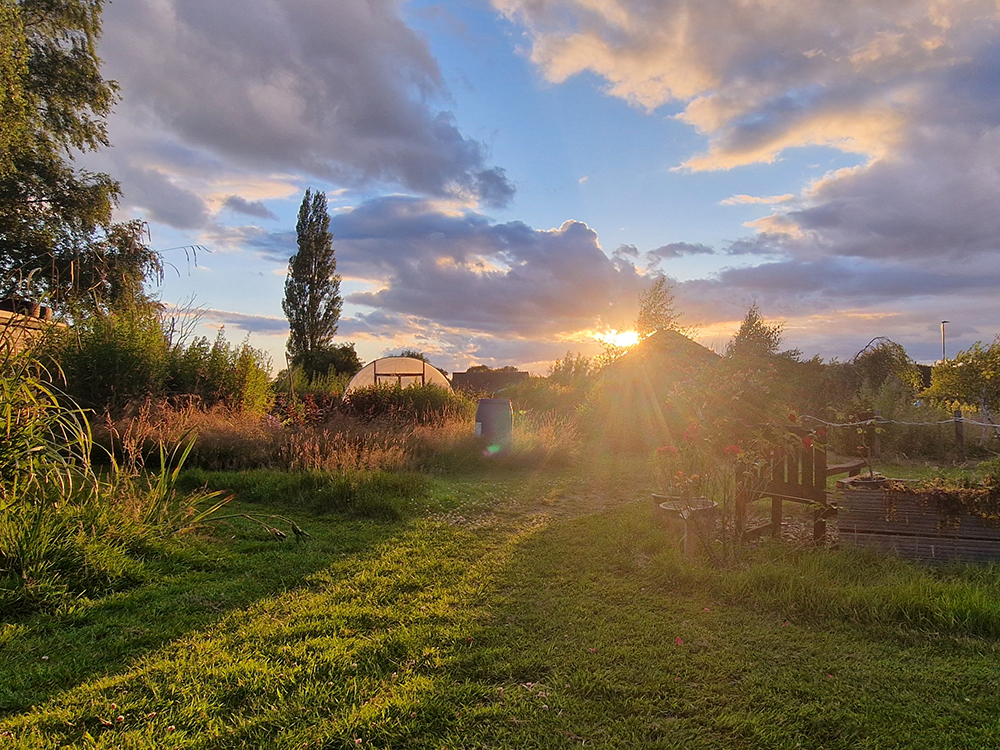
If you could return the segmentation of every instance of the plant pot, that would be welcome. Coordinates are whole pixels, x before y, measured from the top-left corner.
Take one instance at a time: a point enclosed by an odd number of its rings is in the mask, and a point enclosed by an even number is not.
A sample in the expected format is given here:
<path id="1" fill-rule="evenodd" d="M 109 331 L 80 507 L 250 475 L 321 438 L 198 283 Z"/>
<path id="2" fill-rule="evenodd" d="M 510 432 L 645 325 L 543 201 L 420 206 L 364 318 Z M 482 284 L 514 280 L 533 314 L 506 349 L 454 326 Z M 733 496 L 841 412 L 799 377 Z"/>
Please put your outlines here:
<path id="1" fill-rule="evenodd" d="M 689 559 L 695 558 L 699 551 L 706 550 L 714 538 L 718 507 L 717 503 L 702 497 L 687 498 L 653 493 L 653 498 L 655 503 L 654 516 L 658 523 L 670 534 L 679 538 L 682 544 L 685 556 Z"/>
<path id="2" fill-rule="evenodd" d="M 886 485 L 890 480 L 884 476 L 876 473 L 872 476 L 860 475 L 845 478 L 836 482 L 836 489 L 853 490 L 871 490 L 880 489 Z"/>

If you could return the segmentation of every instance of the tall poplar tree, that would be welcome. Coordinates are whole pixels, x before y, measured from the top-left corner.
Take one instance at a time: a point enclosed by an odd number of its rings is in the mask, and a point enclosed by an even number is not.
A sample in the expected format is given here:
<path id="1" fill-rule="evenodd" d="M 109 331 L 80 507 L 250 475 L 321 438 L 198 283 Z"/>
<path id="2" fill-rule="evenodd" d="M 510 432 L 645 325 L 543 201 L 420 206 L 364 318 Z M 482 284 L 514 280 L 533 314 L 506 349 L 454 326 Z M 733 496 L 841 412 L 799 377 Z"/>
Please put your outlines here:
<path id="1" fill-rule="evenodd" d="M 330 348 L 337 329 L 342 307 L 340 292 L 340 277 L 336 273 L 336 260 L 329 225 L 330 220 L 325 193 L 307 189 L 300 207 L 296 229 L 298 252 L 290 258 L 283 308 L 290 325 L 290 334 L 287 346 L 288 353 L 294 363 L 308 365 L 322 351 Z"/>

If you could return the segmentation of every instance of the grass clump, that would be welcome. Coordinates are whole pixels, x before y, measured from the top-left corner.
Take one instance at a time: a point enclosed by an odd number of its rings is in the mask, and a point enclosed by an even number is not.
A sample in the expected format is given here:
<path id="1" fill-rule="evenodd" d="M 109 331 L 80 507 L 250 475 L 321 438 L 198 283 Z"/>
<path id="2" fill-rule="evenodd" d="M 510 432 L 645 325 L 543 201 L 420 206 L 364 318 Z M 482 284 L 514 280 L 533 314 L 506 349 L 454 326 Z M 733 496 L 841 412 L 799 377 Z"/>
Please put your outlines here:
<path id="1" fill-rule="evenodd" d="M 428 480 L 424 475 L 410 472 L 362 472 L 342 474 L 315 471 L 289 472 L 261 469 L 237 472 L 211 472 L 197 469 L 184 472 L 178 486 L 192 490 L 199 488 L 232 494 L 245 503 L 301 509 L 314 513 L 340 513 L 353 517 L 384 520 L 399 520 L 411 513 L 428 493 Z"/>
<path id="2" fill-rule="evenodd" d="M 94 447 L 85 413 L 71 406 L 48 385 L 48 373 L 28 354 L 18 356 L 10 355 L 0 364 L 0 587 L 0 616 L 22 615 L 38 609 L 52 610 L 71 605 L 82 596 L 98 596 L 136 583 L 143 578 L 143 558 L 163 552 L 168 535 L 197 523 L 223 502 L 218 496 L 200 491 L 188 496 L 178 494 L 173 485 L 187 452 L 182 450 L 168 456 L 161 448 L 159 471 L 151 474 L 115 462 L 107 472 L 96 473 L 89 460 Z"/>

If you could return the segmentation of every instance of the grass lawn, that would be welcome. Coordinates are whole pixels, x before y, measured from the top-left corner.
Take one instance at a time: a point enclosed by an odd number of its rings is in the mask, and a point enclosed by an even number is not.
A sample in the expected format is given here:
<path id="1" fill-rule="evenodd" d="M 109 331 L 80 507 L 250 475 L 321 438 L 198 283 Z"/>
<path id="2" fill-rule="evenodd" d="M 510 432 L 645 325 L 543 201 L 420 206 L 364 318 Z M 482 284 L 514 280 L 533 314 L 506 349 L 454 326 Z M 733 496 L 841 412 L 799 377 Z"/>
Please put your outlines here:
<path id="1" fill-rule="evenodd" d="M 740 565 L 724 571 L 685 563 L 653 520 L 649 489 L 637 468 L 596 462 L 585 470 L 431 478 L 402 521 L 374 521 L 273 507 L 313 534 L 305 543 L 278 542 L 237 521 L 162 563 L 161 575 L 141 587 L 58 614 L 0 624 L 0 748 L 358 748 L 984 748 L 1000 746 L 1000 568 L 928 571 L 887 559 L 841 551 L 762 547 Z"/>

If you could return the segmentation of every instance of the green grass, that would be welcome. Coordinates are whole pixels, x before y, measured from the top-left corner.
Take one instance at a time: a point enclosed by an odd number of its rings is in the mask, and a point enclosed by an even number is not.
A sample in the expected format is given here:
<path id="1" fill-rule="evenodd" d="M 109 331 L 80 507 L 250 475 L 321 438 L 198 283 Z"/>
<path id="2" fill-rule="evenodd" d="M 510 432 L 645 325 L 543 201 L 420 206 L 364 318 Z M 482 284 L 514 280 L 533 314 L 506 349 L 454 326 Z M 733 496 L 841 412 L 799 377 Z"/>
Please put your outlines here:
<path id="1" fill-rule="evenodd" d="M 181 490 L 192 491 L 202 487 L 231 494 L 248 503 L 306 510 L 319 514 L 343 513 L 362 518 L 398 520 L 414 510 L 423 507 L 428 487 L 427 477 L 417 473 L 369 471 L 346 474 L 334 474 L 323 472 L 287 472 L 270 469 L 256 469 L 244 471 L 209 471 L 194 469 L 182 473 L 178 486 Z"/>
<path id="2" fill-rule="evenodd" d="M 241 505 L 243 509 L 287 515 L 313 534 L 309 541 L 277 543 L 251 524 L 225 526 L 164 569 L 159 580 L 55 618 L 38 616 L 0 627 L 0 735 L 8 747 L 237 748 L 570 748 L 980 748 L 1000 746 L 1000 692 L 996 688 L 1000 625 L 1000 572 L 990 568 L 931 571 L 870 555 L 764 546 L 727 571 L 686 563 L 653 523 L 648 489 L 632 467 L 595 462 L 587 474 L 510 472 L 426 480 L 424 497 L 403 523 L 320 514 L 289 506 Z"/>

